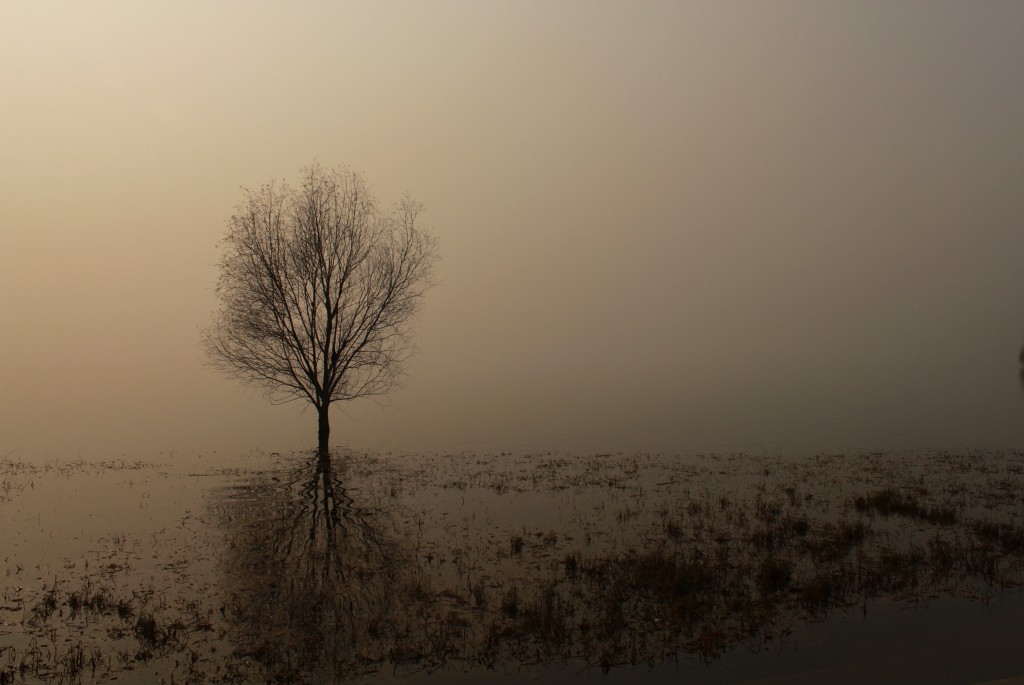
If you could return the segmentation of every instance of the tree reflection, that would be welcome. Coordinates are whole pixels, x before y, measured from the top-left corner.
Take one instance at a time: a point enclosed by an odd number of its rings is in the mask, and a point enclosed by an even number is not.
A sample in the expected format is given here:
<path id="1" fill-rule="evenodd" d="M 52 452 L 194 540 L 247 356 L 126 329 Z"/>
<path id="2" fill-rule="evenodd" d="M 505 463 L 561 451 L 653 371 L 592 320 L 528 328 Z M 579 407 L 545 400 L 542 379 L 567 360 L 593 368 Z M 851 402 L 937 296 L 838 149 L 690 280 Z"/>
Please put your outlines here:
<path id="1" fill-rule="evenodd" d="M 243 485 L 225 490 L 218 499 L 217 507 L 227 531 L 224 568 L 230 603 L 223 611 L 230 621 L 236 656 L 253 659 L 274 676 L 289 679 L 293 674 L 324 670 L 333 673 L 359 663 L 380 661 L 384 621 L 393 614 L 396 586 L 406 564 L 398 546 L 381 533 L 387 524 L 387 511 L 357 508 L 339 477 L 345 468 L 334 465 L 329 457 L 315 455 L 285 474 L 264 474 Z"/>
<path id="2" fill-rule="evenodd" d="M 461 524 L 443 513 L 433 520 L 416 515 L 411 497 L 399 508 L 394 494 L 383 496 L 386 478 L 362 466 L 357 483 L 346 462 L 314 455 L 283 472 L 263 474 L 219 493 L 214 504 L 226 531 L 224 632 L 236 658 L 227 660 L 242 679 L 333 681 L 395 667 L 428 668 L 455 663 L 461 668 L 501 668 L 567 662 L 608 669 L 621 665 L 654 664 L 683 655 L 708 662 L 741 645 L 759 650 L 803 621 L 818 621 L 855 607 L 863 613 L 880 598 L 919 602 L 950 595 L 984 596 L 1021 580 L 1024 532 L 1013 517 L 1023 469 L 1008 470 L 993 490 L 979 481 L 972 495 L 986 500 L 984 517 L 969 508 L 970 499 L 951 500 L 947 488 L 872 486 L 849 492 L 838 510 L 817 510 L 818 496 L 798 497 L 799 474 L 776 494 L 763 489 L 733 500 L 712 491 L 645 503 L 662 511 L 660 518 L 616 517 L 634 542 L 621 547 L 591 547 L 586 531 L 571 527 L 529 540 L 494 535 L 490 520 L 469 510 Z M 614 493 L 602 485 L 587 515 L 598 516 Z M 953 461 L 943 467 L 950 474 L 968 473 L 974 463 Z"/>

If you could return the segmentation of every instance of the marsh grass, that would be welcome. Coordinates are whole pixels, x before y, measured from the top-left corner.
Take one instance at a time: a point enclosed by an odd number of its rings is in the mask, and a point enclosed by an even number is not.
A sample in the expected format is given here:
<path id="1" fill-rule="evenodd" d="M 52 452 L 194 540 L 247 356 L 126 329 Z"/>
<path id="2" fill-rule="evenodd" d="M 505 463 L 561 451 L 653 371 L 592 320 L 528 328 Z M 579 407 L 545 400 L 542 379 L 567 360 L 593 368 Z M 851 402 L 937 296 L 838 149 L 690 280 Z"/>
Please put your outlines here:
<path id="1" fill-rule="evenodd" d="M 852 611 L 862 614 L 896 603 L 923 603 L 953 596 L 990 599 L 1024 581 L 1024 531 L 1019 516 L 1024 488 L 1024 455 L 1014 454 L 843 457 L 824 455 L 805 462 L 712 455 L 686 460 L 644 455 L 601 455 L 579 459 L 556 455 L 445 455 L 413 459 L 366 455 L 339 460 L 333 473 L 298 459 L 267 473 L 226 476 L 213 494 L 205 524 L 185 534 L 217 541 L 190 549 L 213 550 L 217 576 L 188 576 L 187 570 L 206 561 L 138 539 L 128 530 L 109 536 L 98 559 L 64 568 L 64 575 L 10 604 L 27 639 L 0 655 L 0 683 L 101 678 L 155 663 L 167 681 L 278 682 L 353 678 L 444 669 L 515 669 L 521 665 L 568 664 L 606 670 L 628 665 L 656 665 L 670 658 L 709 663 L 734 649 L 759 649 L 785 639 L 791 630 Z M 178 589 L 197 581 L 224 589 L 206 595 L 163 593 L 134 570 L 146 554 Z"/>
<path id="2" fill-rule="evenodd" d="M 1009 555 L 1019 555 L 1024 554 L 1024 528 L 1007 523 L 984 520 L 972 522 L 972 529 L 979 540 L 989 544 L 997 544 L 1002 553 Z"/>
<path id="3" fill-rule="evenodd" d="M 152 593 L 139 594 L 117 597 L 113 588 L 98 585 L 92 577 L 86 577 L 78 588 L 64 592 L 57 583 L 45 589 L 21 621 L 27 633 L 34 636 L 23 649 L 9 648 L 0 652 L 6 663 L 0 663 L 0 683 L 44 681 L 79 682 L 84 678 L 101 679 L 167 655 L 186 651 L 191 633 L 213 630 L 211 623 L 202 616 L 200 606 L 184 604 L 187 613 L 152 607 Z M 91 644 L 84 639 L 90 625 L 101 625 L 106 644 Z M 80 634 L 78 639 L 59 639 L 59 635 L 66 631 Z"/>
<path id="4" fill-rule="evenodd" d="M 949 505 L 935 506 L 923 506 L 912 493 L 891 488 L 887 488 L 869 495 L 859 496 L 854 500 L 854 508 L 859 512 L 876 512 L 884 516 L 893 516 L 897 515 L 941 525 L 951 526 L 958 522 L 958 513 Z"/>

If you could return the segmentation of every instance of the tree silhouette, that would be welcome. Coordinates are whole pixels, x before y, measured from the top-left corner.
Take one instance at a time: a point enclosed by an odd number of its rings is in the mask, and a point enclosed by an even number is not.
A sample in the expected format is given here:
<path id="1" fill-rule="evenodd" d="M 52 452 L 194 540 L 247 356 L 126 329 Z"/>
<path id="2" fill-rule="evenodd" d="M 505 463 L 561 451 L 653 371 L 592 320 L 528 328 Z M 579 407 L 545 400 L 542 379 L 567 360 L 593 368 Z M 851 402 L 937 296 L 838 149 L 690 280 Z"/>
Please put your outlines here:
<path id="1" fill-rule="evenodd" d="M 271 182 L 247 194 L 227 224 L 217 292 L 221 304 L 213 323 L 204 333 L 204 346 L 214 366 L 229 375 L 262 386 L 273 401 L 308 400 L 318 411 L 318 449 L 326 455 L 330 431 L 329 410 L 331 402 L 381 394 L 389 390 L 401 373 L 402 365 L 411 352 L 411 323 L 426 290 L 431 286 L 436 253 L 435 239 L 416 224 L 423 206 L 407 198 L 384 211 L 359 174 L 347 168 L 328 170 L 315 163 L 304 169 L 301 189 Z"/>

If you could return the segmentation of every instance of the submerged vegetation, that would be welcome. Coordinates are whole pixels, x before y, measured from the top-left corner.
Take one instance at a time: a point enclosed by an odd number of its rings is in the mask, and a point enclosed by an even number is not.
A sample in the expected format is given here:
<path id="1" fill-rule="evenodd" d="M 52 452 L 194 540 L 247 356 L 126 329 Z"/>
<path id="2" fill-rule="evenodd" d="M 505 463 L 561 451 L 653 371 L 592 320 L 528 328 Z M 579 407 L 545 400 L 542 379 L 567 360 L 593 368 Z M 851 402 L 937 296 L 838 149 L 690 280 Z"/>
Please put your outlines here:
<path id="1" fill-rule="evenodd" d="M 9 556 L 0 605 L 0 683 L 99 680 L 136 669 L 174 682 L 280 682 L 356 678 L 450 668 L 515 670 L 526 664 L 565 664 L 602 670 L 682 659 L 696 664 L 714 661 L 738 647 L 761 650 L 801 628 L 840 614 L 871 615 L 902 604 L 941 601 L 945 597 L 993 598 L 1024 581 L 1024 454 L 968 454 L 824 456 L 804 461 L 713 455 L 688 459 L 643 455 L 560 456 L 473 455 L 284 457 L 251 474 L 216 472 L 213 480 L 182 476 L 182 482 L 205 493 L 204 510 L 161 522 L 153 533 L 129 530 L 94 540 L 98 547 L 54 570 Z M 1 470 L 13 501 L 25 487 L 46 487 L 46 473 L 7 464 Z M 53 573 L 33 590 L 27 576 Z"/>

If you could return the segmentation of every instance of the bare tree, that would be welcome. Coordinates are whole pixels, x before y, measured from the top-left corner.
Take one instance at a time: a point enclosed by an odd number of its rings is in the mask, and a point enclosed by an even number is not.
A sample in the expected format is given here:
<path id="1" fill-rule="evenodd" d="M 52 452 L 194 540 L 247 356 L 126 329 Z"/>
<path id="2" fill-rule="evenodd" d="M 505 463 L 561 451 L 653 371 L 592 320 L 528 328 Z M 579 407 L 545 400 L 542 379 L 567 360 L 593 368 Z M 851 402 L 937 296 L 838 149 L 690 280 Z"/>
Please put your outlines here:
<path id="1" fill-rule="evenodd" d="M 217 291 L 221 303 L 212 325 L 203 333 L 204 345 L 215 367 L 233 377 L 261 385 L 273 401 L 309 400 L 318 411 L 318 450 L 326 455 L 330 431 L 329 409 L 332 402 L 382 394 L 393 386 L 411 350 L 411 323 L 424 294 L 431 285 L 436 253 L 435 239 L 416 224 L 423 206 L 406 198 L 387 211 L 382 209 L 359 174 L 347 168 L 328 170 L 315 163 L 305 169 L 300 190 L 272 182 L 247 194 L 228 223 Z"/>

